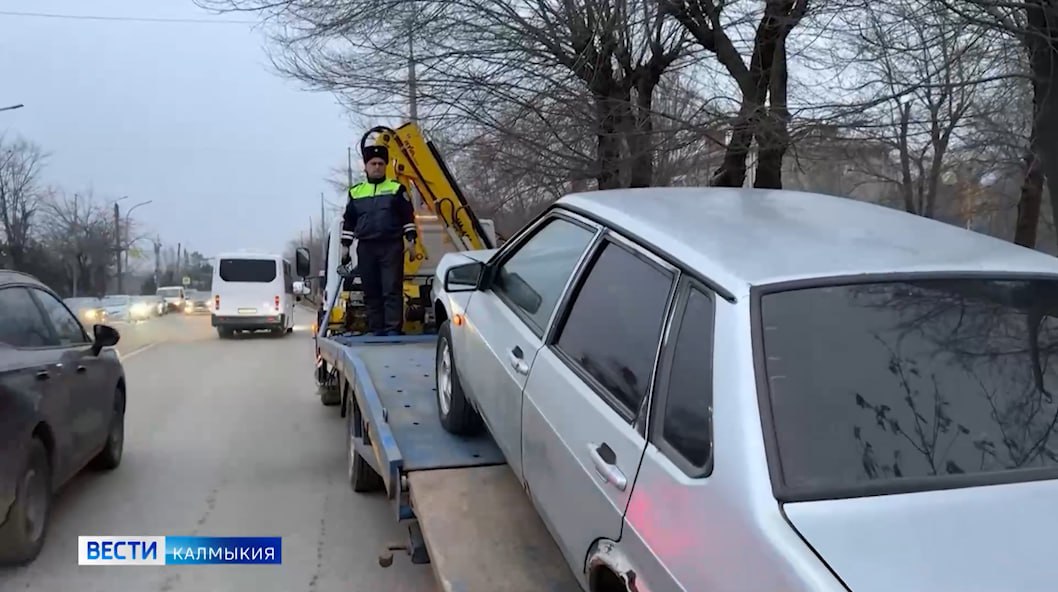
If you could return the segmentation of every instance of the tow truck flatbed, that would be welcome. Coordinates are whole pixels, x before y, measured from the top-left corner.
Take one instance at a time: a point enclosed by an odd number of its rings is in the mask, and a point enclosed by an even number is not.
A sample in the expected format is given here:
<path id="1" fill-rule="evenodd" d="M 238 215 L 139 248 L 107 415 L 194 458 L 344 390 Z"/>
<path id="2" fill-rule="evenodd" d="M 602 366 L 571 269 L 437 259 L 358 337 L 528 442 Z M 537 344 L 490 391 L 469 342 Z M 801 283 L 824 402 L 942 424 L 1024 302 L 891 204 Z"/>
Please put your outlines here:
<path id="1" fill-rule="evenodd" d="M 349 446 L 381 477 L 381 488 L 392 502 L 396 519 L 408 528 L 408 540 L 390 544 L 380 557 L 382 566 L 390 565 L 393 551 L 407 551 L 413 563 L 431 563 L 443 590 L 447 592 L 577 592 L 581 589 L 521 486 L 487 431 L 473 438 L 451 435 L 439 424 L 434 377 L 435 335 L 385 337 L 337 335 L 317 338 L 321 358 L 337 372 L 343 411 L 347 418 Z"/>

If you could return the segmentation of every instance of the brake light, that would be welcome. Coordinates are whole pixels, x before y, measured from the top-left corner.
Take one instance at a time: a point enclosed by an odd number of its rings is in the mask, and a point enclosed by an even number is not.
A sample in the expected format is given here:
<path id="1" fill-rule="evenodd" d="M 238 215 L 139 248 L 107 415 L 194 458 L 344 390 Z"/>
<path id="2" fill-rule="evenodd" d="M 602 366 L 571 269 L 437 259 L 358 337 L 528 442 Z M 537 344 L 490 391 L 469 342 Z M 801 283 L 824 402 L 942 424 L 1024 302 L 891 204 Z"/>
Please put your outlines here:
<path id="1" fill-rule="evenodd" d="M 277 311 L 280 307 L 280 296 L 276 295 L 274 298 L 274 306 Z"/>
<path id="2" fill-rule="evenodd" d="M 214 299 L 214 309 L 215 311 L 219 311 L 220 305 L 220 296 L 215 294 Z"/>

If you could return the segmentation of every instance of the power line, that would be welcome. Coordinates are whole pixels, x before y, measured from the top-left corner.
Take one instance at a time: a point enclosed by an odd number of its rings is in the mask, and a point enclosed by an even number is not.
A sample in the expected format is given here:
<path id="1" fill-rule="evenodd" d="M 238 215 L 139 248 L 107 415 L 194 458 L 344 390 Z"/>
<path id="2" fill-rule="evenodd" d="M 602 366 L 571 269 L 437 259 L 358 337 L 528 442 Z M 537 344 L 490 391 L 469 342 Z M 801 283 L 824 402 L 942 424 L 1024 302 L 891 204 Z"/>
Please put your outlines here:
<path id="1" fill-rule="evenodd" d="M 0 16 L 28 17 L 73 20 L 89 20 L 146 23 L 172 23 L 195 24 L 240 24 L 244 25 L 249 24 L 253 25 L 260 24 L 256 21 L 182 18 L 141 17 L 119 16 L 85 15 L 77 15 L 31 12 L 0 11 Z"/>

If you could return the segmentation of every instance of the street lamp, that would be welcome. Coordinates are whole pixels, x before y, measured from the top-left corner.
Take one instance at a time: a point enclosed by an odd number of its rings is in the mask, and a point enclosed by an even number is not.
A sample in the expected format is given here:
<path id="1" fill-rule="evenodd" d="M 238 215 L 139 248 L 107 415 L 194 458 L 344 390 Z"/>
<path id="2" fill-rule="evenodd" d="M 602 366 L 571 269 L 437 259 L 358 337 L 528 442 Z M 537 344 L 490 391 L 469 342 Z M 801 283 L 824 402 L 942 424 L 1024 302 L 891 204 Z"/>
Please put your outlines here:
<path id="1" fill-rule="evenodd" d="M 17 104 L 12 106 L 4 107 L 0 108 L 0 111 L 16 110 L 17 109 L 23 108 L 25 106 L 22 104 Z"/>
<path id="2" fill-rule="evenodd" d="M 124 266 L 127 271 L 129 265 L 128 263 L 129 249 L 132 243 L 129 236 L 130 220 L 131 213 L 138 207 L 152 203 L 153 200 L 146 200 L 146 201 L 135 204 L 126 211 L 124 219 L 124 226 L 125 256 Z"/>
<path id="3" fill-rule="evenodd" d="M 122 237 L 127 235 L 128 215 L 131 211 L 137 207 L 151 203 L 151 200 L 134 205 L 126 214 L 126 233 L 123 234 L 121 226 L 120 208 L 118 202 L 128 199 L 127 195 L 113 201 L 114 214 L 115 236 L 115 249 L 117 273 L 117 290 L 120 295 L 123 291 L 122 250 L 123 252 Z"/>

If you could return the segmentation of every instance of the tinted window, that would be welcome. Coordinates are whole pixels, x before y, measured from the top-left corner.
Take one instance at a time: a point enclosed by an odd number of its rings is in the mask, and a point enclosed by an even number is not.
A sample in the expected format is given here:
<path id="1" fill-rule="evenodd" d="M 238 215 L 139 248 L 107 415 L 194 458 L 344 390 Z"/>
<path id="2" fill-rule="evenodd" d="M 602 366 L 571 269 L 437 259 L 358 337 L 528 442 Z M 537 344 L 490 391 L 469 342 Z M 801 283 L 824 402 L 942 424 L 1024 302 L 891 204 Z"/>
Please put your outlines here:
<path id="1" fill-rule="evenodd" d="M 1058 409 L 1058 282 L 956 279 L 815 288 L 764 295 L 761 309 L 767 374 L 783 478 L 788 486 L 817 491 L 851 486 L 899 487 L 898 480 L 917 478 L 917 486 L 952 474 L 979 474 L 1058 466 L 1058 442 L 1052 443 Z"/>
<path id="2" fill-rule="evenodd" d="M 269 283 L 275 280 L 277 273 L 275 260 L 262 259 L 221 259 L 219 263 L 219 277 L 226 282 L 242 282 Z"/>
<path id="3" fill-rule="evenodd" d="M 590 375 L 628 411 L 636 412 L 650 385 L 673 276 L 615 243 L 606 243 L 576 295 L 570 313 L 557 342 L 558 348 Z"/>
<path id="4" fill-rule="evenodd" d="M 40 310 L 25 288 L 6 288 L 0 290 L 0 342 L 16 347 L 41 347 L 52 346 L 57 344 L 45 322 Z"/>
<path id="5" fill-rule="evenodd" d="M 33 291 L 49 318 L 57 336 L 61 344 L 66 345 L 84 343 L 88 341 L 81 324 L 66 308 L 60 301 L 50 294 L 40 290 Z"/>
<path id="6" fill-rule="evenodd" d="M 538 334 L 542 333 L 577 263 L 594 235 L 594 231 L 562 219 L 556 219 L 549 222 L 525 243 L 500 267 L 492 289 L 524 314 Z"/>
<path id="7" fill-rule="evenodd" d="M 664 406 L 662 412 L 662 439 L 694 466 L 701 467 L 707 463 L 711 450 L 713 325 L 713 303 L 710 297 L 697 289 L 691 289 L 675 335 L 671 339 L 671 363 L 664 395 Z"/>

